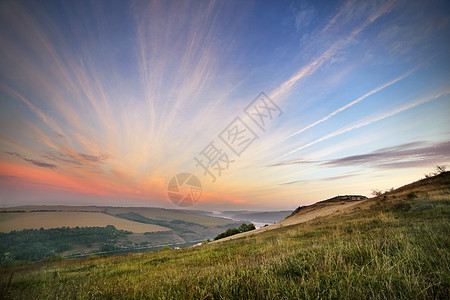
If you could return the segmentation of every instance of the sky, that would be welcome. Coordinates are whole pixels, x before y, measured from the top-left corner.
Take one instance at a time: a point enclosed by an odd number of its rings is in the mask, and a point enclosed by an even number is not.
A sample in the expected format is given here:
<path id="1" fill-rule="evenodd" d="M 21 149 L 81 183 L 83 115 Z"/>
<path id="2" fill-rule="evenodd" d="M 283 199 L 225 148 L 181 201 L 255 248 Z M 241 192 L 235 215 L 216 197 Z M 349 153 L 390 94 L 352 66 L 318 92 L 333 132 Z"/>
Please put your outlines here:
<path id="1" fill-rule="evenodd" d="M 359 194 L 370 196 L 372 189 L 384 190 L 401 186 L 424 177 L 438 165 L 450 165 L 450 4 L 446 1 L 199 1 L 0 1 L 0 206 L 35 204 L 141 206 L 179 208 L 168 197 L 169 182 L 180 173 L 194 174 L 201 184 L 201 196 L 189 209 L 222 210 L 264 210 L 293 209 L 338 195 Z"/>

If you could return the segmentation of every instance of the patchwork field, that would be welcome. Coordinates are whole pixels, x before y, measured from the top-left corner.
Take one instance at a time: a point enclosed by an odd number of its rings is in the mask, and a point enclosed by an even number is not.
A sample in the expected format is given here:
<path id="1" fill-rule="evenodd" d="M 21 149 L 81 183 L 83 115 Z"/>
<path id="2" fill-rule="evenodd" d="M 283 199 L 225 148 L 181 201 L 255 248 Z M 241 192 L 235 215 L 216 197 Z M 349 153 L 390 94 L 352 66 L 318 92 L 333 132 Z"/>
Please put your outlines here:
<path id="1" fill-rule="evenodd" d="M 75 257 L 88 256 L 93 254 L 112 255 L 119 253 L 142 251 L 152 251 L 163 245 L 179 246 L 184 245 L 192 245 L 208 239 L 212 239 L 220 233 L 239 224 L 232 220 L 206 216 L 207 212 L 201 211 L 182 211 L 174 209 L 169 209 L 149 207 L 109 207 L 87 206 L 58 206 L 27 206 L 4 208 L 0 209 L 0 264 L 13 260 L 19 260 L 38 261 L 48 256 L 59 255 L 66 257 Z M 63 234 L 57 230 L 63 227 L 65 233 L 76 238 L 57 238 L 51 237 L 54 233 Z M 113 225 L 115 229 L 105 229 L 109 225 Z M 126 234 L 119 230 L 126 230 L 133 234 Z M 27 229 L 34 229 L 35 231 L 23 232 Z M 107 234 L 99 233 L 103 229 Z M 44 227 L 45 231 L 37 230 Z M 97 237 L 102 241 L 96 242 Z M 39 237 L 43 235 L 44 241 Z"/>
<path id="2" fill-rule="evenodd" d="M 108 225 L 112 225 L 119 229 L 130 231 L 134 233 L 139 233 L 163 231 L 167 231 L 171 229 L 156 225 L 140 223 L 122 219 L 98 212 L 26 212 L 24 213 L 0 213 L 0 232 L 8 232 L 15 230 L 47 228 L 70 227 L 104 227 Z"/>
<path id="3" fill-rule="evenodd" d="M 206 212 L 200 211 L 179 210 L 173 209 L 168 209 L 153 207 L 110 207 L 88 206 L 69 206 L 56 205 L 52 206 L 26 206 L 3 208 L 0 209 L 0 217 L 2 212 L 56 212 L 102 212 L 110 215 L 114 215 L 133 212 L 150 219 L 171 221 L 176 220 L 187 222 L 209 227 L 226 225 L 234 222 L 229 219 L 219 217 L 205 216 Z"/>

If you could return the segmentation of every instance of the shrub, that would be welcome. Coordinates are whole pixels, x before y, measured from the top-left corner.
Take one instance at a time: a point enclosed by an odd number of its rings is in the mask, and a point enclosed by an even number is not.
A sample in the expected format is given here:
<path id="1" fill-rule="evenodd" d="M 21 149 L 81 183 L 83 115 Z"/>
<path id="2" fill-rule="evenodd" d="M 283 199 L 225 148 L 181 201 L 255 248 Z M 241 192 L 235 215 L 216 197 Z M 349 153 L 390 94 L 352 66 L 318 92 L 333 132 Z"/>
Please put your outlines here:
<path id="1" fill-rule="evenodd" d="M 411 192 L 407 194 L 407 199 L 410 200 L 417 198 L 417 196 L 415 192 Z"/>
<path id="2" fill-rule="evenodd" d="M 59 255 L 53 255 L 51 256 L 47 256 L 42 259 L 43 262 L 55 262 L 64 260 L 65 258 Z"/>
<path id="3" fill-rule="evenodd" d="M 240 232 L 244 232 L 256 229 L 254 225 L 255 224 L 249 223 L 251 224 L 247 224 L 243 223 L 238 229 Z"/>
<path id="4" fill-rule="evenodd" d="M 437 170 L 436 174 L 441 174 L 446 172 L 446 165 L 436 165 L 436 172 Z"/>
<path id="5" fill-rule="evenodd" d="M 232 228 L 218 235 L 213 239 L 216 240 L 223 238 L 240 233 L 256 229 L 253 223 L 247 224 L 244 223 L 240 225 L 239 228 Z"/>
<path id="6" fill-rule="evenodd" d="M 377 189 L 372 189 L 372 190 L 371 194 L 375 196 L 379 196 L 383 194 L 383 192 Z"/>

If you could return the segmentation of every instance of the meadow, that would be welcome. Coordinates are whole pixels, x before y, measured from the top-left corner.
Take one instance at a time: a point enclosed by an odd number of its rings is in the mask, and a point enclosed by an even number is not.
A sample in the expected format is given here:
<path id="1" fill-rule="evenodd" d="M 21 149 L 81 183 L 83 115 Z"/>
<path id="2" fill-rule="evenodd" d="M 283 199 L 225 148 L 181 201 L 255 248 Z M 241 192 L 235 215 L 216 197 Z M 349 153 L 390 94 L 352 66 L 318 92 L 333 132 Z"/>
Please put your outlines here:
<path id="1" fill-rule="evenodd" d="M 96 257 L 80 260 L 67 260 L 51 263 L 40 263 L 1 267 L 0 292 L 4 299 L 20 299 L 24 298 L 43 299 L 53 298 L 58 299 L 286 299 L 448 299 L 450 295 L 450 177 L 448 172 L 433 178 L 429 178 L 405 188 L 392 191 L 371 199 L 343 214 L 317 218 L 310 221 L 220 243 L 206 243 L 199 247 L 179 249 L 162 250 L 157 252 L 111 257 Z"/>

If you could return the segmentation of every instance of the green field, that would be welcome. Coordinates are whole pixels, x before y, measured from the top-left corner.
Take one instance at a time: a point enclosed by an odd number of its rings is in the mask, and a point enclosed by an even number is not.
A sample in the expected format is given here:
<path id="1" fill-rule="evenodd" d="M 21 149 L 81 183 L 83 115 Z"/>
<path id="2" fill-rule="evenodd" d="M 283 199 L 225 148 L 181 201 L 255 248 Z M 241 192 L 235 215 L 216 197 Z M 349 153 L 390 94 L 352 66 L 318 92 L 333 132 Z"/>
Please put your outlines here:
<path id="1" fill-rule="evenodd" d="M 5 299 L 46 299 L 50 298 L 67 299 L 126 299 L 135 298 L 158 299 L 363 299 L 448 299 L 450 295 L 450 175 L 448 172 L 367 201 L 350 212 L 336 216 L 321 217 L 305 223 L 273 230 L 236 240 L 215 244 L 206 244 L 200 247 L 161 251 L 153 253 L 81 260 L 66 260 L 61 262 L 29 264 L 1 268 L 1 293 Z"/>

